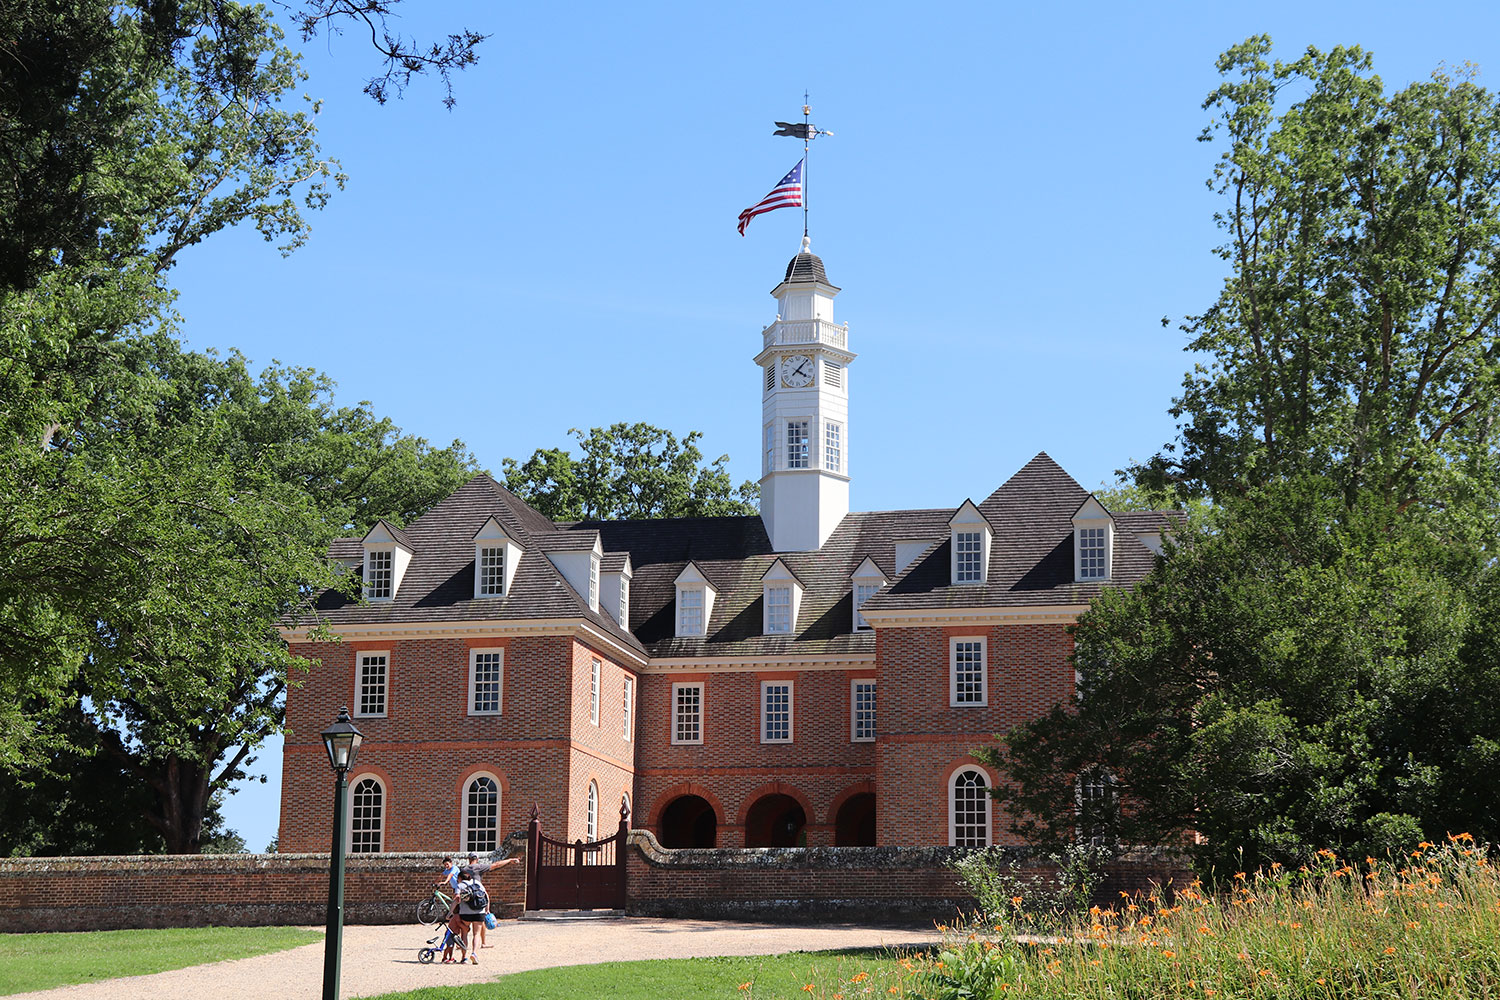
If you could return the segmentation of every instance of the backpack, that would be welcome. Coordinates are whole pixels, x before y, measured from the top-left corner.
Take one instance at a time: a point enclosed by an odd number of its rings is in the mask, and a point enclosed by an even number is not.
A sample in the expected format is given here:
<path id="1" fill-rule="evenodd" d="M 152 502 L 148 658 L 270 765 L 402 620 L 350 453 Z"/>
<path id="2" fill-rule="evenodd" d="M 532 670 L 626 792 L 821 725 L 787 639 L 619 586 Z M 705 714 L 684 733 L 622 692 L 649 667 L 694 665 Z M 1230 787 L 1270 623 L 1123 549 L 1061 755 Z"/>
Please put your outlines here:
<path id="1" fill-rule="evenodd" d="M 466 895 L 467 905 L 475 911 L 483 911 L 489 904 L 487 893 L 479 883 L 472 883 Z"/>

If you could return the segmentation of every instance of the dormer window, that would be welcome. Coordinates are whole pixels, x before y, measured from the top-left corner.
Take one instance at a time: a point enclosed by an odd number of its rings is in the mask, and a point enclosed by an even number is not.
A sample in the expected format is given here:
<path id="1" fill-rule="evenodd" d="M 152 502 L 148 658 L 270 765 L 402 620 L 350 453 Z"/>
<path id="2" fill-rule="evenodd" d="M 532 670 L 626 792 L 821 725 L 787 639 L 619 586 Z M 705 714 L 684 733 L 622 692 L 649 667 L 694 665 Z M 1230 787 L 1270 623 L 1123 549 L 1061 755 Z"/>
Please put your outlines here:
<path id="1" fill-rule="evenodd" d="M 591 610 L 597 611 L 599 607 L 599 559 L 591 556 L 589 567 L 589 583 L 588 600 Z"/>
<path id="2" fill-rule="evenodd" d="M 678 636 L 700 636 L 704 634 L 704 587 L 679 587 L 678 592 Z"/>
<path id="3" fill-rule="evenodd" d="M 381 518 L 361 540 L 363 555 L 363 597 L 372 602 L 392 601 L 400 588 L 405 571 L 413 557 L 413 548 L 403 531 Z"/>
<path id="4" fill-rule="evenodd" d="M 800 582 L 781 560 L 777 559 L 762 578 L 764 611 L 763 635 L 791 635 L 796 629 L 803 588 Z"/>
<path id="5" fill-rule="evenodd" d="M 956 585 L 968 585 L 985 583 L 987 576 L 992 530 L 987 520 L 971 501 L 966 500 L 950 521 L 951 541 L 951 582 Z"/>
<path id="6" fill-rule="evenodd" d="M 394 564 L 394 549 L 389 549 L 370 550 L 366 555 L 364 593 L 367 600 L 390 600 L 393 596 Z"/>
<path id="7" fill-rule="evenodd" d="M 629 595 L 630 587 L 629 578 L 622 574 L 619 584 L 619 603 L 618 620 L 622 627 L 629 628 Z"/>
<path id="8" fill-rule="evenodd" d="M 599 565 L 600 578 L 598 584 L 598 604 L 601 610 L 611 616 L 624 628 L 628 629 L 630 617 L 629 598 L 632 570 L 628 553 L 605 553 Z"/>
<path id="9" fill-rule="evenodd" d="M 1092 495 L 1081 506 L 1072 519 L 1074 527 L 1075 582 L 1103 582 L 1111 579 L 1112 561 L 1113 519 L 1106 509 Z"/>
<path id="10" fill-rule="evenodd" d="M 476 533 L 473 539 L 475 554 L 474 598 L 478 599 L 487 598 L 502 598 L 508 596 L 523 550 L 507 533 L 496 518 L 490 517 Z"/>
<path id="11" fill-rule="evenodd" d="M 503 545 L 482 545 L 477 548 L 477 561 L 478 587 L 476 596 L 481 597 L 503 596 L 504 590 L 505 549 Z"/>
<path id="12" fill-rule="evenodd" d="M 677 612 L 676 623 L 676 636 L 681 637 L 700 637 L 706 635 L 716 591 L 695 564 L 690 562 L 675 580 Z"/>
<path id="13" fill-rule="evenodd" d="M 866 557 L 852 575 L 853 619 L 853 631 L 869 631 L 871 627 L 860 611 L 866 601 L 880 591 L 888 582 L 883 573 L 871 558 Z"/>

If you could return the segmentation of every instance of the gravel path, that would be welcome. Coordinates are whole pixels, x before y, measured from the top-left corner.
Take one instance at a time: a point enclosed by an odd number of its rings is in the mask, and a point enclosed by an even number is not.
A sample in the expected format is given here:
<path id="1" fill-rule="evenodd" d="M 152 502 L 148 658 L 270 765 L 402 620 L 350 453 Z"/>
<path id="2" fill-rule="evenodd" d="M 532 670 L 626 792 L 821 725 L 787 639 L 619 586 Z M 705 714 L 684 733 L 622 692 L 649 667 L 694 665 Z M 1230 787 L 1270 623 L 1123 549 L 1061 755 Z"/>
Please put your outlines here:
<path id="1" fill-rule="evenodd" d="M 479 965 L 420 965 L 415 956 L 429 935 L 420 925 L 346 927 L 340 992 L 343 998 L 367 997 L 430 986 L 481 982 L 507 973 L 557 966 L 643 959 L 767 954 L 858 947 L 921 945 L 936 942 L 941 936 L 933 927 L 901 929 L 851 924 L 796 926 L 625 917 L 621 918 L 504 921 L 488 935 L 491 947 L 478 951 Z M 320 996 L 324 946 L 321 941 L 281 953 L 17 995 L 6 999 L 41 998 L 60 1000 L 278 1000 Z"/>

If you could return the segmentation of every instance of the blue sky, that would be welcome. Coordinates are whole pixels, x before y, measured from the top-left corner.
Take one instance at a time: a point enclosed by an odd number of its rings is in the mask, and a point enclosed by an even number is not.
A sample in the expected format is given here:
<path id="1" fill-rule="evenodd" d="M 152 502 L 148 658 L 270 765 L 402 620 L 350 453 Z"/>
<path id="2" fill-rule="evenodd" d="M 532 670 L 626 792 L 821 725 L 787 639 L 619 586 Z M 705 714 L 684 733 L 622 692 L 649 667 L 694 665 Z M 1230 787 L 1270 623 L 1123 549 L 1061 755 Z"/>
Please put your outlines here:
<path id="1" fill-rule="evenodd" d="M 812 122 L 837 134 L 815 142 L 808 174 L 812 246 L 841 292 L 835 316 L 851 325 L 849 462 L 854 510 L 955 506 L 984 496 L 1043 449 L 1087 487 L 1110 482 L 1123 463 L 1153 454 L 1174 432 L 1167 409 L 1190 363 L 1177 322 L 1209 304 L 1224 276 L 1207 179 L 1221 145 L 1197 142 L 1219 52 L 1250 35 L 1269 32 L 1286 60 L 1310 45 L 1362 44 L 1391 89 L 1466 60 L 1500 73 L 1498 18 L 1487 4 L 1310 3 L 1106 5 L 811 3 L 785 8 L 743 4 L 513 4 L 415 1 L 399 27 L 424 39 L 463 25 L 490 34 L 478 65 L 455 78 L 456 108 L 445 112 L 433 81 L 380 108 L 359 91 L 374 62 L 357 31 L 306 45 L 307 93 L 323 99 L 320 140 L 349 175 L 348 187 L 314 218 L 310 243 L 285 260 L 252 231 L 225 233 L 183 255 L 174 275 L 190 347 L 242 350 L 257 368 L 276 360 L 330 373 L 344 402 L 363 401 L 436 444 L 462 438 L 486 468 L 568 441 L 567 430 L 630 420 L 703 434 L 706 455 L 729 454 L 735 481 L 758 478 L 760 329 L 776 317 L 770 292 L 801 241 L 801 214 L 787 209 L 758 217 L 741 239 L 734 224 L 801 156 L 801 142 L 771 136 L 772 120 L 800 120 L 803 90 L 811 92 Z M 257 851 L 276 833 L 280 742 L 259 758 L 271 778 L 230 798 L 228 820 Z"/>

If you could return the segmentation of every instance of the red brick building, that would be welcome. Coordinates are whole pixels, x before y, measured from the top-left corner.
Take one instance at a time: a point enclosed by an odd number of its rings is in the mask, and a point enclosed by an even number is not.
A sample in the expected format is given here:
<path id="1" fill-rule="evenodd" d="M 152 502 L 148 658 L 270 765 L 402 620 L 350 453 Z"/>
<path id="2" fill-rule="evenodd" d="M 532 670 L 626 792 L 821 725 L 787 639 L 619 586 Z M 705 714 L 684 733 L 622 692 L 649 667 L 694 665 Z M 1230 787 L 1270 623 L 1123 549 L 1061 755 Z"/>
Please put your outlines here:
<path id="1" fill-rule="evenodd" d="M 849 513 L 848 329 L 832 322 L 833 295 L 820 260 L 804 249 L 790 263 L 760 355 L 765 436 L 761 516 L 554 524 L 486 475 L 477 477 L 403 530 L 384 523 L 332 549 L 363 580 L 363 600 L 323 595 L 316 614 L 341 642 L 313 642 L 308 627 L 287 632 L 295 651 L 319 662 L 288 695 L 280 846 L 283 851 L 326 850 L 328 765 L 318 733 L 346 704 L 366 739 L 350 779 L 352 850 L 491 849 L 538 807 L 549 835 L 585 839 L 614 832 L 621 802 L 668 847 L 1000 843 L 1008 839 L 986 791 L 997 780 L 968 751 L 1075 694 L 1067 626 L 1105 586 L 1130 585 L 1151 569 L 1166 514 L 1111 514 L 1043 453 L 980 502 L 929 510 Z"/>

